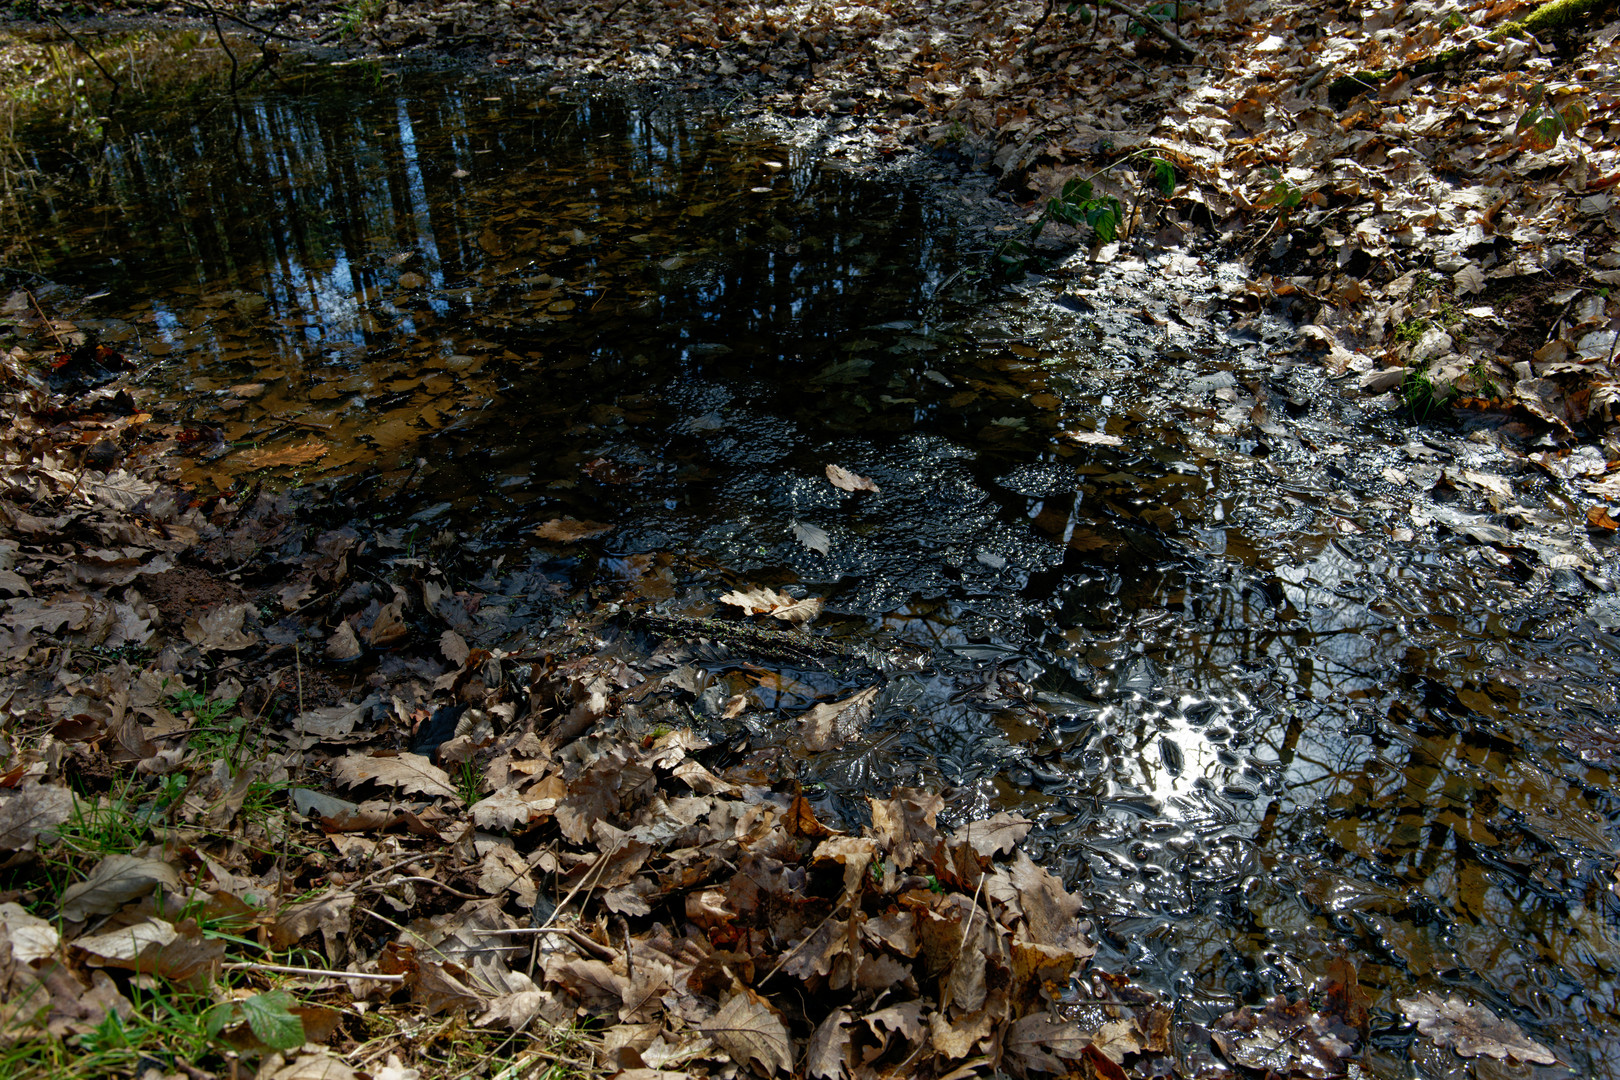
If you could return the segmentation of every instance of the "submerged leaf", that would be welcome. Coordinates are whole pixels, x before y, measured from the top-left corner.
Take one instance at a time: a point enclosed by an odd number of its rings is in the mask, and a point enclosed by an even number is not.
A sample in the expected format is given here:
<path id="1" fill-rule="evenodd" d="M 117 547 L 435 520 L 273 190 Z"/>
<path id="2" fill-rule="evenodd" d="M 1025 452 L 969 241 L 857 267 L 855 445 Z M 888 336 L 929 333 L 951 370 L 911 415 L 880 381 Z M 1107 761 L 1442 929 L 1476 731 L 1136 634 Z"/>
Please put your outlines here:
<path id="1" fill-rule="evenodd" d="M 1500 1059 L 1508 1058 L 1545 1065 L 1555 1064 L 1558 1058 L 1546 1047 L 1532 1040 L 1513 1022 L 1499 1017 L 1482 1006 L 1468 1003 L 1455 996 L 1445 999 L 1426 992 L 1398 1000 L 1404 1014 L 1417 1024 L 1418 1030 L 1442 1047 L 1448 1046 L 1464 1057 L 1488 1056 Z"/>

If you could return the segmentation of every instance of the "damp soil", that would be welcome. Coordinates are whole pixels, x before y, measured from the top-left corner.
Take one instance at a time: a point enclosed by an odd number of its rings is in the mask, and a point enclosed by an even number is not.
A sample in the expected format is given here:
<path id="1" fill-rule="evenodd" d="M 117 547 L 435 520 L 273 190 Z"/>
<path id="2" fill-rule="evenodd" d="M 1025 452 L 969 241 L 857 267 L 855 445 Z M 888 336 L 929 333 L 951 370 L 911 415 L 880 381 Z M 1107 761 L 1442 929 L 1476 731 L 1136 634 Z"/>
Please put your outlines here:
<path id="1" fill-rule="evenodd" d="M 1620 647 L 1612 546 L 1590 535 L 1564 480 L 1534 463 L 1541 433 L 1506 417 L 1425 423 L 1328 380 L 1297 348 L 1282 311 L 1249 311 L 1213 254 L 1081 260 L 1009 283 L 994 279 L 996 228 L 963 223 L 977 183 L 937 160 L 853 170 L 808 133 L 734 122 L 722 101 L 415 68 L 289 64 L 241 98 L 120 109 L 94 149 L 43 122 L 20 141 L 41 176 L 6 264 L 46 278 L 81 330 L 134 359 L 141 408 L 205 434 L 183 473 L 203 490 L 302 486 L 408 559 L 430 546 L 484 570 L 463 631 L 478 645 L 509 643 L 587 602 L 707 618 L 725 589 L 758 583 L 827 601 L 816 631 L 863 650 L 868 663 L 798 665 L 710 649 L 693 660 L 691 716 L 738 761 L 795 771 L 828 818 L 859 821 L 865 798 L 902 784 L 947 790 L 954 820 L 1015 808 L 1040 822 L 1030 850 L 1088 897 L 1107 966 L 1166 993 L 1191 1026 L 1354 965 L 1374 1007 L 1374 1075 L 1451 1074 L 1413 1039 L 1395 1000 L 1419 990 L 1466 993 L 1558 1049 L 1581 1076 L 1620 1073 L 1614 772 Z M 837 749 L 810 753 L 790 721 L 806 707 L 878 686 L 872 722 Z M 846 493 L 827 482 L 830 463 L 872 479 L 878 493 Z"/>

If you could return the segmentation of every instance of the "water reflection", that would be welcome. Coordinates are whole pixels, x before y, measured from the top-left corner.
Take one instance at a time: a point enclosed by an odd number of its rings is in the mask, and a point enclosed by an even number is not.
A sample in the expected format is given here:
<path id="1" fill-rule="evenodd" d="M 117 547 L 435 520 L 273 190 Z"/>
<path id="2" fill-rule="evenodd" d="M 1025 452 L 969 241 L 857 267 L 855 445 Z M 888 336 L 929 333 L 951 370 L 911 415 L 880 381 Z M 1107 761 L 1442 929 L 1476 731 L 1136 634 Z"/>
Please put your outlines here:
<path id="1" fill-rule="evenodd" d="M 1134 316 L 1077 316 L 1004 298 L 977 306 L 947 214 L 912 186 L 872 184 L 736 129 L 702 106 L 435 74 L 309 70 L 236 107 L 111 125 L 104 167 L 31 207 L 33 228 L 56 243 L 38 270 L 111 293 L 78 322 L 156 361 L 143 377 L 167 405 L 222 430 L 229 453 L 194 465 L 194 479 L 226 485 L 261 467 L 310 479 L 366 473 L 363 509 L 473 551 L 502 551 L 521 572 L 480 586 L 507 602 L 513 629 L 560 552 L 531 535 L 537 523 L 563 517 L 613 526 L 597 579 L 694 606 L 737 575 L 798 582 L 867 636 L 925 647 L 931 664 L 885 677 L 869 731 L 843 749 L 797 759 L 827 813 L 856 820 L 869 790 L 909 782 L 949 789 L 955 816 L 1014 806 L 1040 819 L 1035 851 L 1085 887 L 1104 934 L 1104 961 L 1184 998 L 1195 1021 L 1354 964 L 1378 1009 L 1415 989 L 1461 989 L 1560 1045 L 1588 1076 L 1617 1071 L 1614 894 L 1617 641 L 1594 625 L 1580 581 L 1564 592 L 1477 546 L 1414 524 L 1377 469 L 1351 464 L 1405 439 L 1320 384 L 1299 426 L 1264 422 L 1278 356 L 1256 341 L 1155 352 Z M 780 741 L 793 725 L 718 714 L 739 693 L 770 717 L 848 693 L 874 676 L 717 663 L 698 703 L 721 737 Z M 874 478 L 882 497 L 850 496 L 825 482 L 829 462 Z M 1146 292 L 1162 285 L 1153 266 L 1109 271 Z M 49 165 L 48 132 L 37 133 L 36 165 Z M 826 551 L 800 542 L 807 526 L 824 534 Z"/>

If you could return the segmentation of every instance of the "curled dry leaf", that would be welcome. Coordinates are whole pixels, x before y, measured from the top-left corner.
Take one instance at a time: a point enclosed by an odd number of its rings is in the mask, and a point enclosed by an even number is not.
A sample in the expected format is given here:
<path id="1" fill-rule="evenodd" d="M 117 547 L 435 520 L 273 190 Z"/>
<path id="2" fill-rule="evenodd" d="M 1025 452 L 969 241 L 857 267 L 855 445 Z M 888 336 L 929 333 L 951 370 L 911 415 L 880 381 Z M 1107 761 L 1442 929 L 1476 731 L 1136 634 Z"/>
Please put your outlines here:
<path id="1" fill-rule="evenodd" d="M 259 644 L 259 637 L 244 630 L 244 618 L 249 609 L 248 604 L 220 604 L 199 617 L 188 617 L 182 627 L 185 638 L 203 651 L 239 651 Z"/>
<path id="2" fill-rule="evenodd" d="M 843 491 L 879 493 L 881 489 L 871 480 L 834 464 L 828 464 L 825 469 L 827 477 L 833 485 Z"/>
<path id="3" fill-rule="evenodd" d="M 1488 1056 L 1499 1059 L 1508 1058 L 1545 1065 L 1555 1064 L 1558 1058 L 1546 1047 L 1532 1040 L 1513 1022 L 1499 1017 L 1481 1006 L 1468 1003 L 1455 996 L 1443 999 L 1437 995 L 1426 992 L 1397 1000 L 1404 1014 L 1418 1025 L 1418 1030 L 1441 1046 L 1448 1046 L 1464 1057 Z"/>

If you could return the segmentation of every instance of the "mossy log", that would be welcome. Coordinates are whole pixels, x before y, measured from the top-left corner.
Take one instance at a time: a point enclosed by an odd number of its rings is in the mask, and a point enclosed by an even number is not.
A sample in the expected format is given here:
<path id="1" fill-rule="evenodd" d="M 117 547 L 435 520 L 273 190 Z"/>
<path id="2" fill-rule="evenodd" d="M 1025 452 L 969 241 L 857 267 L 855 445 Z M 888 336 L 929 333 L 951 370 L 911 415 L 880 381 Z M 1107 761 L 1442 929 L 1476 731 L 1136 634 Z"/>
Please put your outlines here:
<path id="1" fill-rule="evenodd" d="M 1475 44 L 1445 51 L 1417 62 L 1397 68 L 1358 71 L 1328 83 L 1329 99 L 1342 105 L 1361 93 L 1373 91 L 1398 74 L 1413 78 L 1434 73 L 1464 63 L 1486 52 L 1482 45 Z M 1498 28 L 1483 40 L 1494 43 L 1522 35 L 1538 36 L 1564 31 L 1602 10 L 1614 5 L 1615 0 L 1549 0 L 1521 19 Z"/>

